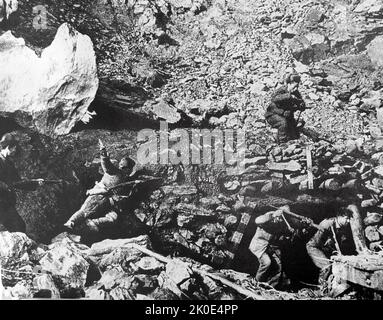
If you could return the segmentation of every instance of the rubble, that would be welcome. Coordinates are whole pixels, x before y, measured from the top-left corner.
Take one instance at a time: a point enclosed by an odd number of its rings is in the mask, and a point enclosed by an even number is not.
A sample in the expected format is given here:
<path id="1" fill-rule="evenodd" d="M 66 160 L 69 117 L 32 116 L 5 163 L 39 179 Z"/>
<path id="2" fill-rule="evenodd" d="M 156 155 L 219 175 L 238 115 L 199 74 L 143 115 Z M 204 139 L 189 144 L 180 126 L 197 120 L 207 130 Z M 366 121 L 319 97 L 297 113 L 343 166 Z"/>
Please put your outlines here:
<path id="1" fill-rule="evenodd" d="M 57 175 L 71 182 L 56 188 L 46 188 L 38 194 L 20 197 L 19 206 L 33 232 L 49 241 L 54 229 L 72 213 L 75 200 L 98 179 L 94 145 L 98 138 L 105 138 L 116 159 L 127 150 L 133 155 L 136 150 L 135 129 L 158 126 L 152 119 L 165 119 L 171 124 L 202 128 L 244 129 L 247 133 L 246 171 L 240 175 L 221 178 L 219 169 L 175 166 L 165 169 L 154 166 L 153 172 L 167 180 L 130 214 L 146 225 L 155 241 L 146 236 L 129 239 L 108 239 L 88 247 L 79 244 L 80 240 L 62 234 L 47 247 L 30 250 L 18 245 L 36 247 L 27 238 L 11 235 L 17 244 L 4 247 L 2 254 L 16 273 L 37 263 L 46 272 L 33 279 L 6 283 L 16 297 L 29 298 L 39 291 L 49 290 L 52 298 L 66 295 L 63 287 L 83 289 L 78 294 L 94 299 L 131 299 L 238 298 L 237 294 L 216 279 L 192 271 L 202 269 L 201 262 L 215 265 L 225 277 L 268 298 L 297 298 L 295 296 L 261 288 L 250 276 L 223 269 L 233 252 L 228 252 L 236 240 L 244 241 L 246 228 L 257 214 L 270 209 L 270 205 L 328 204 L 328 199 L 338 199 L 347 204 L 354 202 L 361 207 L 369 249 L 378 252 L 382 249 L 382 199 L 383 183 L 381 131 L 382 127 L 381 89 L 375 82 L 381 79 L 381 6 L 379 1 L 364 1 L 337 3 L 306 1 L 165 1 L 73 1 L 50 5 L 49 28 L 36 32 L 26 14 L 37 1 L 20 1 L 20 18 L 25 24 L 14 28 L 37 53 L 50 43 L 57 31 L 68 36 L 70 44 L 89 45 L 80 72 L 87 75 L 79 100 L 69 97 L 68 91 L 51 101 L 55 106 L 64 104 L 77 110 L 69 122 L 56 123 L 66 116 L 43 108 L 49 114 L 34 121 L 39 131 L 52 136 L 69 133 L 77 122 L 83 120 L 97 127 L 48 141 L 35 135 L 22 160 L 17 163 L 24 175 Z M 293 65 L 302 77 L 301 92 L 309 108 L 301 117 L 323 138 L 331 138 L 336 143 L 314 142 L 308 137 L 275 147 L 271 132 L 262 117 L 273 89 L 282 82 L 285 68 Z M 145 256 L 135 245 L 169 254 L 194 257 L 177 265 Z M 43 51 L 41 59 L 20 40 L 5 32 L 2 36 L 29 53 L 27 62 L 43 60 L 51 51 Z M 251 198 L 251 215 L 244 214 L 237 195 Z M 103 130 L 105 118 L 117 110 L 118 121 L 111 123 L 112 130 Z M 92 101 L 92 108 L 106 112 L 101 118 L 91 120 L 87 110 Z M 307 164 L 307 145 L 312 147 L 312 166 Z M 98 75 L 103 82 L 97 94 L 96 62 Z M 66 269 L 55 260 L 61 258 L 72 268 Z M 62 21 L 70 21 L 75 30 L 65 24 L 60 27 Z M 73 74 L 70 64 L 64 75 Z M 91 37 L 92 43 L 75 29 Z M 15 267 L 13 257 L 22 263 Z M 47 199 L 52 202 L 52 208 L 46 205 Z M 307 208 L 307 215 L 315 214 Z"/>

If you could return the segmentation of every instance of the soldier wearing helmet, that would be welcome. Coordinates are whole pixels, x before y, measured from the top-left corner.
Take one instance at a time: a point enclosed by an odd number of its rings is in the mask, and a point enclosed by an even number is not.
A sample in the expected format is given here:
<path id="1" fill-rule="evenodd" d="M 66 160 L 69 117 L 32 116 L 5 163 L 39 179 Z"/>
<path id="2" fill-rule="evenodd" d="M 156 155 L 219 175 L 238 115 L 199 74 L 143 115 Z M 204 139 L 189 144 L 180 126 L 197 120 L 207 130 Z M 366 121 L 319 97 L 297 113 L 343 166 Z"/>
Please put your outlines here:
<path id="1" fill-rule="evenodd" d="M 306 107 L 301 95 L 298 90 L 301 79 L 294 69 L 288 69 L 284 81 L 284 85 L 278 88 L 272 95 L 271 102 L 267 108 L 265 115 L 266 120 L 273 128 L 278 129 L 278 142 L 282 143 L 290 140 L 299 138 L 298 124 L 294 117 L 294 111 L 303 111 Z"/>

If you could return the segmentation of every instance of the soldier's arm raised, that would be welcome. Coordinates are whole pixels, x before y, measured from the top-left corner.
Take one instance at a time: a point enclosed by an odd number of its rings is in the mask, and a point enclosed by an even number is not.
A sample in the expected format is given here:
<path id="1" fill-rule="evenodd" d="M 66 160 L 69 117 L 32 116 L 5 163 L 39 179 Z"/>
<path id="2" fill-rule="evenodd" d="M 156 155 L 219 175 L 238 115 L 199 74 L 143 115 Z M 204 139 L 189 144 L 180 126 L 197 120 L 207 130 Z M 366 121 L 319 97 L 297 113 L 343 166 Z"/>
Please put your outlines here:
<path id="1" fill-rule="evenodd" d="M 109 155 L 106 150 L 106 149 L 101 140 L 99 140 L 100 151 L 101 165 L 103 172 L 109 174 L 113 175 L 114 174 L 118 171 L 118 167 L 114 166 L 110 159 Z"/>

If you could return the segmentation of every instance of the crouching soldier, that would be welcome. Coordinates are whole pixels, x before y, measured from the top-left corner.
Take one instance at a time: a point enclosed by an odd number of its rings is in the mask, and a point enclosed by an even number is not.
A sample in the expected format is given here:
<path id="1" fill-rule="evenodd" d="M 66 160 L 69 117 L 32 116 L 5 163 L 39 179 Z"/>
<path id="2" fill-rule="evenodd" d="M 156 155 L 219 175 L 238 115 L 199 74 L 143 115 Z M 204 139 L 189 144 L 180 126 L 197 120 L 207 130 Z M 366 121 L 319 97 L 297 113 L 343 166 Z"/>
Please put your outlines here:
<path id="1" fill-rule="evenodd" d="M 249 249 L 257 258 L 259 262 L 259 266 L 255 277 L 257 281 L 267 283 L 274 287 L 278 286 L 282 275 L 281 251 L 278 245 L 278 241 L 281 237 L 294 232 L 294 230 L 288 223 L 283 214 L 284 210 L 290 210 L 289 206 L 285 206 L 275 211 L 268 212 L 256 218 L 254 223 L 258 226 L 256 232 L 250 244 Z"/>
<path id="2" fill-rule="evenodd" d="M 133 180 L 135 164 L 135 161 L 129 157 L 123 157 L 120 161 L 118 167 L 112 163 L 104 145 L 100 142 L 101 166 L 104 174 L 100 182 L 96 182 L 94 188 L 87 191 L 87 198 L 81 207 L 64 225 L 67 228 L 83 235 L 89 235 L 96 234 L 105 229 L 114 225 L 117 221 L 119 214 L 119 208 L 118 203 L 121 198 L 128 198 L 130 195 L 125 193 L 130 181 L 132 184 L 140 182 Z"/>
<path id="3" fill-rule="evenodd" d="M 301 95 L 298 90 L 300 82 L 300 77 L 293 69 L 288 71 L 285 77 L 285 85 L 277 89 L 272 95 L 271 102 L 267 108 L 265 115 L 265 119 L 273 128 L 278 129 L 278 135 L 277 139 L 279 143 L 287 142 L 287 141 L 299 138 L 299 133 L 298 124 L 294 117 L 294 111 L 303 111 L 306 107 Z"/>

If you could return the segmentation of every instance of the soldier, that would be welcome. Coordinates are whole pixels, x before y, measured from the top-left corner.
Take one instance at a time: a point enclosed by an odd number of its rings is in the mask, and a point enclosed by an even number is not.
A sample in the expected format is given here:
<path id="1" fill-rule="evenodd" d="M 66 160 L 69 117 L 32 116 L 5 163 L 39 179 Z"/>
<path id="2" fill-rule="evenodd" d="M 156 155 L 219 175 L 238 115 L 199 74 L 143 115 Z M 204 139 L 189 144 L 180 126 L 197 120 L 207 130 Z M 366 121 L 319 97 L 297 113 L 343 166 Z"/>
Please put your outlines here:
<path id="1" fill-rule="evenodd" d="M 294 117 L 294 111 L 303 111 L 306 107 L 301 95 L 298 90 L 300 82 L 300 76 L 293 69 L 289 69 L 285 78 L 285 85 L 277 89 L 272 95 L 271 102 L 267 108 L 265 115 L 266 121 L 274 128 L 278 129 L 278 142 L 282 143 L 290 140 L 299 138 L 298 124 Z M 303 121 L 301 125 L 303 126 Z"/>
<path id="2" fill-rule="evenodd" d="M 130 195 L 121 195 L 128 184 L 129 180 L 132 184 L 141 182 L 133 180 L 135 164 L 135 161 L 129 157 L 123 157 L 120 161 L 117 167 L 112 163 L 104 145 L 100 142 L 101 166 L 104 174 L 100 182 L 96 182 L 95 187 L 87 192 L 88 196 L 81 208 L 64 224 L 65 227 L 81 234 L 95 234 L 106 228 L 115 224 L 118 218 L 118 203 L 122 198 L 126 198 Z"/>
<path id="3" fill-rule="evenodd" d="M 281 251 L 278 245 L 278 240 L 283 236 L 289 233 L 291 234 L 295 231 L 289 224 L 283 215 L 283 209 L 290 210 L 289 206 L 285 206 L 275 211 L 268 212 L 256 218 L 255 221 L 257 228 L 256 232 L 250 244 L 249 249 L 257 258 L 259 262 L 259 266 L 255 277 L 257 281 L 267 283 L 274 287 L 278 285 L 281 279 L 282 274 Z"/>
<path id="4" fill-rule="evenodd" d="M 16 195 L 14 189 L 18 189 L 26 191 L 33 191 L 40 185 L 44 183 L 44 179 L 37 179 L 33 182 L 27 181 L 25 182 L 21 181 L 19 174 L 11 159 L 18 153 L 19 145 L 14 135 L 7 133 L 2 138 L 0 141 L 0 222 L 9 232 L 21 232 L 25 233 L 26 229 L 25 223 L 16 210 Z"/>
<path id="5" fill-rule="evenodd" d="M 346 209 L 341 209 L 336 217 L 325 219 L 319 225 L 320 228 L 309 241 L 306 245 L 307 252 L 313 262 L 319 269 L 319 285 L 325 285 L 331 272 L 331 263 L 329 259 L 332 254 L 335 250 L 340 251 L 338 239 L 343 234 L 345 235 L 346 229 L 350 224 L 350 219 L 353 214 L 351 206 Z"/>

